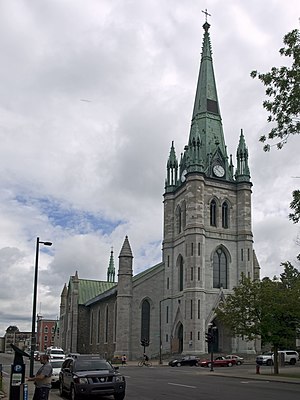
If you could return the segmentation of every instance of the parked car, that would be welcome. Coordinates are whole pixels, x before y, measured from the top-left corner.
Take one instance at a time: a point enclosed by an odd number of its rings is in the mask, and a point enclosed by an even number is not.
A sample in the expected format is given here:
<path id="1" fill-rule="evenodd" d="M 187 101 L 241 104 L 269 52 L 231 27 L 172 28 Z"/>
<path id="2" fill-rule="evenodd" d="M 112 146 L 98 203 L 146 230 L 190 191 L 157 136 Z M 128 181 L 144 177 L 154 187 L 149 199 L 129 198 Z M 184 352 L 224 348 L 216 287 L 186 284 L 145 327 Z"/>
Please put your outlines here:
<path id="1" fill-rule="evenodd" d="M 237 355 L 226 355 L 225 358 L 227 359 L 231 359 L 236 360 L 236 365 L 240 365 L 244 363 L 244 358 L 241 357 Z"/>
<path id="2" fill-rule="evenodd" d="M 231 367 L 234 365 L 236 365 L 236 360 L 232 359 L 226 359 L 225 357 L 219 356 L 221 357 L 217 357 L 213 362 L 213 367 Z M 203 360 L 205 361 L 201 361 L 199 365 L 202 367 L 205 367 L 210 368 L 211 366 L 211 360 Z"/>
<path id="3" fill-rule="evenodd" d="M 49 359 L 50 361 L 60 359 L 65 359 L 65 354 L 62 348 L 57 347 L 53 346 L 47 348 L 46 353 L 49 357 Z"/>
<path id="4" fill-rule="evenodd" d="M 200 361 L 200 360 L 198 357 L 194 356 L 185 356 L 185 357 L 172 360 L 169 362 L 169 366 L 173 367 L 177 366 L 178 367 L 187 365 L 190 366 L 198 366 Z"/>
<path id="5" fill-rule="evenodd" d="M 297 364 L 296 363 L 298 359 L 299 361 L 299 354 L 297 351 L 291 350 L 282 350 L 278 351 L 278 361 L 280 361 L 280 358 L 283 353 L 284 358 L 284 362 L 293 365 Z M 256 363 L 259 365 L 267 365 L 269 366 L 274 364 L 274 353 L 272 352 L 268 352 L 257 356 L 256 359 Z"/>
<path id="6" fill-rule="evenodd" d="M 126 384 L 125 378 L 118 370 L 119 367 L 114 367 L 107 361 L 103 359 L 98 355 L 88 355 L 79 355 L 75 358 L 68 358 L 63 362 L 59 377 L 59 391 L 61 396 L 64 396 L 65 392 L 69 394 L 71 400 L 75 400 L 81 397 L 85 397 L 86 399 L 95 398 L 100 396 L 113 395 L 115 400 L 124 400 Z"/>
<path id="7" fill-rule="evenodd" d="M 50 362 L 52 366 L 53 370 L 51 379 L 51 383 L 53 387 L 58 386 L 59 386 L 59 376 L 63 362 L 65 361 L 61 359 L 62 360 L 53 360 Z"/>

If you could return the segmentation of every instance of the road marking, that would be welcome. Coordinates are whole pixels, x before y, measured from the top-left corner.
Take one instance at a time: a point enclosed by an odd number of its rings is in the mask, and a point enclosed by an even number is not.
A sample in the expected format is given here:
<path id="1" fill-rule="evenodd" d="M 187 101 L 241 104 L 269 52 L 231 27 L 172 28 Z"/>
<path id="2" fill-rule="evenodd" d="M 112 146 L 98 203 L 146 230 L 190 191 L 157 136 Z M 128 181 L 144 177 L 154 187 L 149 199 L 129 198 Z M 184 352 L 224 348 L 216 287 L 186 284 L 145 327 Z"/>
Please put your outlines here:
<path id="1" fill-rule="evenodd" d="M 252 382 L 257 383 L 270 383 L 270 381 L 264 380 L 253 380 L 249 381 L 241 381 L 241 384 L 245 384 L 254 383 Z"/>
<path id="2" fill-rule="evenodd" d="M 187 385 L 172 383 L 168 383 L 169 385 L 180 386 L 181 387 L 192 388 L 196 389 L 198 387 L 194 386 Z"/>

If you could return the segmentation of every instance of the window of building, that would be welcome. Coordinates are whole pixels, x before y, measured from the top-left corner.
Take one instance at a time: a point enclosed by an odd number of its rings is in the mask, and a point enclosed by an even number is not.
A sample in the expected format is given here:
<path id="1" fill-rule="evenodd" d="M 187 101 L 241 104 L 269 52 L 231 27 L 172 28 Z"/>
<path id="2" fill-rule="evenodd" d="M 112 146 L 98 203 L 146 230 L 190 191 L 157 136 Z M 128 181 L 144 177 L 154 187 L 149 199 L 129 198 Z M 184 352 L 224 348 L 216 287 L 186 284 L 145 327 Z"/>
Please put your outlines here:
<path id="1" fill-rule="evenodd" d="M 199 241 L 198 246 L 198 256 L 200 256 L 201 252 L 201 244 Z"/>
<path id="2" fill-rule="evenodd" d="M 92 338 L 94 327 L 94 316 L 93 311 L 91 311 L 90 326 L 90 344 L 92 344 L 92 339 L 94 338 Z"/>
<path id="3" fill-rule="evenodd" d="M 179 272 L 179 291 L 183 291 L 183 284 L 184 274 L 183 265 L 183 261 L 182 257 L 180 257 Z"/>
<path id="4" fill-rule="evenodd" d="M 222 227 L 226 229 L 228 228 L 229 224 L 228 218 L 229 218 L 228 214 L 229 206 L 228 208 L 228 204 L 225 200 L 222 205 Z"/>
<path id="5" fill-rule="evenodd" d="M 182 206 L 182 227 L 185 228 L 186 224 L 186 205 L 185 201 L 183 201 Z"/>
<path id="6" fill-rule="evenodd" d="M 217 221 L 216 215 L 217 211 L 216 206 L 216 201 L 214 200 L 212 200 L 210 204 L 210 225 L 213 226 L 217 226 L 216 220 Z"/>
<path id="7" fill-rule="evenodd" d="M 193 319 L 193 300 L 190 300 L 190 318 Z"/>
<path id="8" fill-rule="evenodd" d="M 145 299 L 142 304 L 141 317 L 141 340 L 144 339 L 150 340 L 150 304 L 148 300 L 146 299 Z"/>
<path id="9" fill-rule="evenodd" d="M 176 209 L 176 230 L 178 234 L 181 233 L 182 227 L 181 223 L 182 223 L 181 219 L 182 217 L 181 213 L 181 209 L 179 205 L 178 205 Z"/>
<path id="10" fill-rule="evenodd" d="M 169 289 L 169 277 L 167 277 L 167 289 Z"/>
<path id="11" fill-rule="evenodd" d="M 200 267 L 198 267 L 198 281 L 200 281 Z"/>
<path id="12" fill-rule="evenodd" d="M 198 298 L 198 303 L 197 314 L 197 318 L 200 319 L 200 301 Z"/>
<path id="13" fill-rule="evenodd" d="M 216 249 L 218 250 L 214 253 L 213 260 L 213 287 L 216 288 L 221 288 L 219 287 L 227 288 L 228 272 L 227 258 L 225 254 L 222 249 Z"/>
<path id="14" fill-rule="evenodd" d="M 169 308 L 167 305 L 166 310 L 166 322 L 168 325 L 169 319 Z"/>
<path id="15" fill-rule="evenodd" d="M 170 263 L 170 257 L 168 254 L 167 261 L 167 266 L 169 269 Z"/>
<path id="16" fill-rule="evenodd" d="M 191 281 L 193 281 L 194 273 L 194 269 L 195 268 L 191 267 Z"/>
<path id="17" fill-rule="evenodd" d="M 200 340 L 200 331 L 198 331 L 198 340 Z"/>
<path id="18" fill-rule="evenodd" d="M 113 335 L 113 341 L 116 342 L 117 332 L 117 303 L 115 303 L 114 306 L 114 318 Z"/>
<path id="19" fill-rule="evenodd" d="M 191 244 L 191 256 L 195 255 L 194 254 L 194 247 L 192 242 Z"/>
<path id="20" fill-rule="evenodd" d="M 45 326 L 44 329 L 44 333 L 47 334 L 48 332 L 48 326 Z"/>
<path id="21" fill-rule="evenodd" d="M 99 307 L 97 318 L 97 343 L 100 343 L 100 337 L 101 337 L 100 335 L 101 331 L 100 333 L 101 325 L 101 312 Z"/>
<path id="22" fill-rule="evenodd" d="M 48 336 L 46 334 L 44 337 L 44 342 L 47 343 L 48 341 Z"/>
<path id="23" fill-rule="evenodd" d="M 244 253 L 242 248 L 241 250 L 241 261 L 245 260 L 244 259 Z"/>
<path id="24" fill-rule="evenodd" d="M 166 334 L 166 342 L 168 342 L 169 341 L 168 334 Z"/>
<path id="25" fill-rule="evenodd" d="M 108 305 L 106 306 L 105 315 L 105 341 L 106 343 L 108 342 L 109 324 L 109 314 Z"/>

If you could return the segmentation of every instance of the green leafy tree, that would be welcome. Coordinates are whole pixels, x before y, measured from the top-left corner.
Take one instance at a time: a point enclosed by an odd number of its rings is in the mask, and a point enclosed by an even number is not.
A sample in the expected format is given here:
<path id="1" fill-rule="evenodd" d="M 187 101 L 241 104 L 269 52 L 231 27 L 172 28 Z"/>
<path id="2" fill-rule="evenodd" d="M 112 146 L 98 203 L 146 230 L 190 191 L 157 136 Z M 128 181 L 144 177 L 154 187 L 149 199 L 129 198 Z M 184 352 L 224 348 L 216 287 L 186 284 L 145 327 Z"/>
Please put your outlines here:
<path id="1" fill-rule="evenodd" d="M 281 149 L 291 134 L 300 134 L 300 31 L 296 28 L 284 36 L 283 41 L 285 46 L 278 51 L 283 56 L 289 57 L 291 61 L 290 66 L 272 67 L 270 72 L 264 73 L 259 73 L 256 71 L 251 71 L 251 77 L 257 78 L 263 83 L 266 88 L 265 92 L 268 99 L 263 102 L 263 107 L 269 112 L 268 121 L 275 123 L 275 127 L 273 127 L 267 135 L 262 135 L 259 140 L 264 143 L 269 139 L 277 139 L 276 147 Z M 269 151 L 271 146 L 268 144 L 264 144 L 264 150 Z"/>
<path id="2" fill-rule="evenodd" d="M 284 271 L 279 278 L 275 277 L 273 279 L 265 278 L 260 281 L 253 281 L 249 278 L 243 277 L 239 286 L 234 288 L 233 294 L 227 296 L 226 301 L 215 310 L 218 317 L 231 332 L 248 340 L 252 340 L 260 338 L 263 344 L 268 343 L 272 345 L 275 354 L 274 361 L 274 373 L 278 374 L 278 349 L 282 347 L 290 347 L 291 343 L 295 343 L 297 329 L 300 327 L 300 311 L 298 306 L 300 298 L 300 272 L 288 262 L 283 264 Z"/>

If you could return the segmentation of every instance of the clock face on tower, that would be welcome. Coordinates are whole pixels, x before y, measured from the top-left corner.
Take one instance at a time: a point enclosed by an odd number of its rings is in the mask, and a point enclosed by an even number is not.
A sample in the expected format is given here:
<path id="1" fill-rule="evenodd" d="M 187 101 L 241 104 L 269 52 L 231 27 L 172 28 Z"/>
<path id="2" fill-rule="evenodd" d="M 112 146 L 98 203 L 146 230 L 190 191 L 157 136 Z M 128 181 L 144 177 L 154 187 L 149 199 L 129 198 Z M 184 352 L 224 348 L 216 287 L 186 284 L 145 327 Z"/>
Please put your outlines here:
<path id="1" fill-rule="evenodd" d="M 217 164 L 213 166 L 213 172 L 216 177 L 223 177 L 225 175 L 225 171 L 223 167 L 223 166 L 219 165 L 221 164 Z"/>

